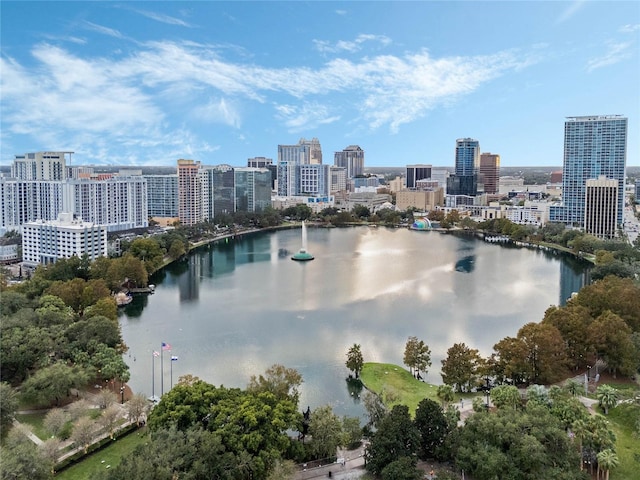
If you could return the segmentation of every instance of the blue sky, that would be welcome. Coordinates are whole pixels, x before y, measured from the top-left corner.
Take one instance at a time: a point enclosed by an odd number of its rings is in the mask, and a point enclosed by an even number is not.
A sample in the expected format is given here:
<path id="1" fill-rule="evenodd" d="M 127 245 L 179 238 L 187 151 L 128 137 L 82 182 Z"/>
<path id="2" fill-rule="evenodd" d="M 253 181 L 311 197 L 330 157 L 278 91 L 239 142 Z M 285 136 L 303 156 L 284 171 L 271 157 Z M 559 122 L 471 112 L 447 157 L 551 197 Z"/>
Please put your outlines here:
<path id="1" fill-rule="evenodd" d="M 564 117 L 577 115 L 622 114 L 629 118 L 627 166 L 640 166 L 640 2 L 586 1 L 554 2 L 22 2 L 1 1 L 1 12 L 1 141 L 0 164 L 9 165 L 15 155 L 35 151 L 74 151 L 73 164 L 175 165 L 178 158 L 191 158 L 209 165 L 228 163 L 238 167 L 254 156 L 277 158 L 277 144 L 295 144 L 302 137 L 320 139 L 325 163 L 333 163 L 333 153 L 355 143 L 365 149 L 365 166 L 401 166 L 418 163 L 453 167 L 455 140 L 464 137 L 478 138 L 483 152 L 500 153 L 503 166 L 562 166 Z"/>

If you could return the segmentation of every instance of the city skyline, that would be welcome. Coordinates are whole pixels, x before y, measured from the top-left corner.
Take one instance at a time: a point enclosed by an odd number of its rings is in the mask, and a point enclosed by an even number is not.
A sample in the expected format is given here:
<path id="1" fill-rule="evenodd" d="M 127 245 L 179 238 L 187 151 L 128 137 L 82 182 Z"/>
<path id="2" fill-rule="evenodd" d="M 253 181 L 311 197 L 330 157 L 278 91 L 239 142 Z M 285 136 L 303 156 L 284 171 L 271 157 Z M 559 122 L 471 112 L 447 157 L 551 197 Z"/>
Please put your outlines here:
<path id="1" fill-rule="evenodd" d="M 563 166 L 563 126 L 567 116 L 620 114 L 628 118 L 627 166 L 640 166 L 640 4 L 633 2 L 233 2 L 2 2 L 1 31 L 1 166 L 10 165 L 15 155 L 38 151 L 73 151 L 72 163 L 131 166 L 175 166 L 178 158 L 193 159 L 207 165 L 245 165 L 248 158 L 263 156 L 277 160 L 278 144 L 293 145 L 302 137 L 320 139 L 325 164 L 333 164 L 334 153 L 356 144 L 365 151 L 365 168 L 424 164 L 454 166 L 456 139 L 477 138 L 481 151 L 500 155 L 501 166 Z"/>

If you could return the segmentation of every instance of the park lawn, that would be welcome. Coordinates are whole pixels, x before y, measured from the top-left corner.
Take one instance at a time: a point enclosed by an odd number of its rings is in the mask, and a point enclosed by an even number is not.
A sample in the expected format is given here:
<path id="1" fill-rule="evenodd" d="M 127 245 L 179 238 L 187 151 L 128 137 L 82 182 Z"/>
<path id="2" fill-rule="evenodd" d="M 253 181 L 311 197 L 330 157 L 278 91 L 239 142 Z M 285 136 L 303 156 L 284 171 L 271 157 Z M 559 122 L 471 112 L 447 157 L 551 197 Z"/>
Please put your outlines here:
<path id="1" fill-rule="evenodd" d="M 64 480 L 83 480 L 93 478 L 101 471 L 105 470 L 109 464 L 111 469 L 118 465 L 123 457 L 129 454 L 139 445 L 145 443 L 148 439 L 146 429 L 135 430 L 131 433 L 112 442 L 107 446 L 96 452 L 90 454 L 74 465 L 56 474 L 54 478 Z"/>
<path id="2" fill-rule="evenodd" d="M 425 398 L 429 398 L 439 403 L 437 392 L 438 386 L 425 383 L 414 378 L 410 372 L 403 368 L 394 364 L 376 363 L 368 362 L 364 363 L 360 378 L 367 389 L 379 395 L 385 405 L 389 408 L 395 405 L 400 404 L 408 406 L 412 416 L 419 402 Z"/>
<path id="3" fill-rule="evenodd" d="M 39 438 L 45 442 L 50 436 L 47 432 L 43 425 L 44 418 L 47 412 L 33 412 L 35 413 L 16 414 L 15 417 L 17 421 L 23 424 L 28 425 L 31 431 Z"/>
<path id="4" fill-rule="evenodd" d="M 634 428 L 640 416 L 640 407 L 629 404 L 620 404 L 615 408 L 611 409 L 607 417 L 616 435 L 616 451 L 621 464 L 610 472 L 610 480 L 640 480 L 640 469 L 638 465 L 640 461 L 640 439 L 634 436 Z"/>

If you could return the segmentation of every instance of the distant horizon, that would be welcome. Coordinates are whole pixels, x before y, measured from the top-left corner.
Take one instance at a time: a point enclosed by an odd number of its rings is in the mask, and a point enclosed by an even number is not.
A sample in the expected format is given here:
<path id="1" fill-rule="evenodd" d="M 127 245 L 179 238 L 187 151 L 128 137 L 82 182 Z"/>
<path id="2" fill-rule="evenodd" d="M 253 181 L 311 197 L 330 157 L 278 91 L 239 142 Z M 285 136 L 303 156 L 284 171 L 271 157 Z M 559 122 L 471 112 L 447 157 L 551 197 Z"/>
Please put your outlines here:
<path id="1" fill-rule="evenodd" d="M 325 163 L 333 164 L 333 153 L 355 144 L 364 149 L 366 168 L 401 167 L 410 163 L 453 167 L 457 138 L 477 138 L 481 151 L 501 155 L 501 166 L 563 164 L 564 121 L 575 116 L 623 115 L 628 118 L 627 166 L 640 166 L 640 3 L 623 1 L 500 2 L 496 1 L 339 2 L 113 1 L 3 1 L 0 22 L 0 165 L 9 165 L 15 156 L 37 151 L 73 151 L 79 165 L 172 166 L 179 157 L 210 164 L 244 165 L 249 157 L 268 157 L 277 162 L 278 145 L 296 144 L 300 138 L 319 138 Z"/>

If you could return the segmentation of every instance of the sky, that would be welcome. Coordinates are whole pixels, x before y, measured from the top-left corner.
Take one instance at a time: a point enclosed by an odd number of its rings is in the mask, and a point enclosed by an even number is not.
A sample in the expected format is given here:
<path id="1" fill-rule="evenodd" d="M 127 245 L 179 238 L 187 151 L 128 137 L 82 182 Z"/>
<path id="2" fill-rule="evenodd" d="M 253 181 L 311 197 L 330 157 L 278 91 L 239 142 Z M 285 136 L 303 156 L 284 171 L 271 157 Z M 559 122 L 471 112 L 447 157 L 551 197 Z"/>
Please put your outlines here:
<path id="1" fill-rule="evenodd" d="M 323 152 L 323 162 L 333 164 L 333 153 L 353 144 L 365 150 L 365 167 L 397 167 L 420 163 L 453 167 L 456 139 L 470 137 L 480 141 L 481 151 L 501 154 L 501 166 L 562 166 L 564 120 L 569 116 L 619 114 L 628 117 L 627 166 L 640 166 L 640 1 L 366 2 L 291 1 L 287 2 L 128 2 L 11 2 L 0 2 L 0 165 L 10 165 L 16 155 L 39 151 L 73 151 L 72 164 L 139 166 L 174 166 L 178 158 L 196 159 L 207 165 L 245 166 L 248 158 L 263 156 L 277 161 L 277 145 L 294 145 L 302 138 L 319 138 Z"/>

